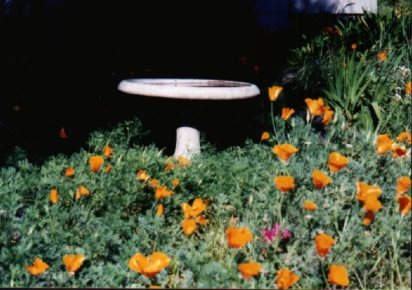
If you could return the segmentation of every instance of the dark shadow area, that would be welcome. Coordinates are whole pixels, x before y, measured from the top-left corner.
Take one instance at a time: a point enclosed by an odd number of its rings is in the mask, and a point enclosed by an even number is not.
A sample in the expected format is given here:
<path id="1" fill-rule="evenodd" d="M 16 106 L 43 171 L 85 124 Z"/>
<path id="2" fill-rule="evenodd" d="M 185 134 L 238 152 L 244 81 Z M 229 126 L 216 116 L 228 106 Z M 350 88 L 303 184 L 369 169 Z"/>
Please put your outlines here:
<path id="1" fill-rule="evenodd" d="M 307 20 L 298 15 L 291 23 L 291 31 L 267 33 L 258 29 L 252 0 L 200 1 L 185 0 L 171 1 L 142 1 L 124 0 L 120 1 L 18 0 L 2 0 L 0 4 L 0 34 L 2 39 L 0 47 L 0 165 L 16 145 L 27 151 L 30 161 L 41 162 L 50 155 L 75 152 L 84 145 L 91 131 L 104 128 L 133 116 L 140 116 L 146 129 L 152 132 L 144 140 L 145 144 L 154 143 L 161 147 L 173 148 L 175 132 L 172 123 L 162 117 L 171 109 L 169 102 L 145 101 L 139 99 L 140 103 L 128 104 L 129 100 L 137 97 L 117 92 L 117 85 L 122 79 L 134 77 L 201 78 L 243 81 L 254 83 L 262 89 L 262 95 L 250 102 L 204 104 L 201 128 L 218 148 L 242 144 L 246 138 L 258 136 L 261 125 L 251 116 L 262 111 L 262 104 L 266 99 L 266 87 L 282 71 L 289 48 L 298 44 L 302 33 L 314 33 L 325 23 L 317 16 Z M 67 131 L 68 139 L 61 139 L 59 135 L 61 127 Z M 316 27 L 309 27 L 305 21 L 317 21 Z M 154 112 L 155 107 L 157 114 L 151 115 L 146 112 Z"/>

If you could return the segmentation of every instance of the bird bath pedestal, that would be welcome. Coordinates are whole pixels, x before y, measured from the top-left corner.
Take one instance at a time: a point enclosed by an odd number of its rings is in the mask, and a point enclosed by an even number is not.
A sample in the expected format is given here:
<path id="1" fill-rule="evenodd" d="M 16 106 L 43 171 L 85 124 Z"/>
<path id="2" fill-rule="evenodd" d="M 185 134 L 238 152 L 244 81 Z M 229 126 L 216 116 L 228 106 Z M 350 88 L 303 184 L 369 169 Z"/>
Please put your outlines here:
<path id="1" fill-rule="evenodd" d="M 245 99 L 257 96 L 260 92 L 256 86 L 249 83 L 223 80 L 185 79 L 126 79 L 119 83 L 118 89 L 125 93 L 144 96 L 165 98 L 180 99 L 182 103 L 182 110 L 181 114 L 182 118 L 181 123 L 176 130 L 176 143 L 174 155 L 175 158 L 181 156 L 189 158 L 195 154 L 200 153 L 200 136 L 199 131 L 195 127 L 196 121 L 192 118 L 196 118 L 195 114 L 191 114 L 190 104 L 189 100 L 205 100 L 209 101 Z"/>

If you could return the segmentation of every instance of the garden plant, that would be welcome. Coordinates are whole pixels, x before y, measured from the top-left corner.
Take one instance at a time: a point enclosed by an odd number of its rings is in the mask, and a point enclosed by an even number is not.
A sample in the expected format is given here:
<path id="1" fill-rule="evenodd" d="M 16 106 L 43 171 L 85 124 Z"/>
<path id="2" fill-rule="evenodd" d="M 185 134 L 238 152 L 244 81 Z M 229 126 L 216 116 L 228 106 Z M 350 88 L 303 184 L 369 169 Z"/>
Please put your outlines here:
<path id="1" fill-rule="evenodd" d="M 260 139 L 219 151 L 209 144 L 202 146 L 202 154 L 191 159 L 170 157 L 155 146 L 144 146 L 139 143 L 144 124 L 135 119 L 120 123 L 109 130 L 96 131 L 90 135 L 88 146 L 71 155 L 52 156 L 40 166 L 30 163 L 23 154 L 10 156 L 8 165 L 0 168 L 0 286 L 5 287 L 222 288 L 323 289 L 327 288 L 374 289 L 411 289 L 411 133 L 410 122 L 411 96 L 410 49 L 407 44 L 406 14 L 389 9 L 398 7 L 386 6 L 385 13 L 342 22 L 293 52 L 290 63 L 303 65 L 291 83 L 277 84 L 268 88 L 266 102 L 270 104 L 269 129 L 258 132 Z M 295 92 L 306 92 L 302 98 L 304 116 L 297 116 L 298 109 L 284 104 Z M 387 25 L 394 25 L 399 29 L 397 37 L 386 35 Z M 314 74 L 314 60 L 319 61 L 320 74 Z M 373 32 L 375 36 L 355 38 Z"/>

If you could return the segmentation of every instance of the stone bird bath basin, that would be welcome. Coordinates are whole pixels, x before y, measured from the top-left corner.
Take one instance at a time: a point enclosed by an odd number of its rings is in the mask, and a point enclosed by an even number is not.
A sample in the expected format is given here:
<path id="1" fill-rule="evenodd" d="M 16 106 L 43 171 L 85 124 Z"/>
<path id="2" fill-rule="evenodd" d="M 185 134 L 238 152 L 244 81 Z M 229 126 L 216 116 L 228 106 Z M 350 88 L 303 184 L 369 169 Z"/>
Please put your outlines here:
<path id="1" fill-rule="evenodd" d="M 157 79 L 135 78 L 121 81 L 117 88 L 124 93 L 157 98 L 166 98 L 179 99 L 182 104 L 182 111 L 190 111 L 191 109 L 188 100 L 205 100 L 210 101 L 246 99 L 257 96 L 260 92 L 256 85 L 244 82 L 224 80 L 194 79 Z M 200 153 L 200 137 L 199 130 L 192 125 L 195 120 L 190 120 L 197 117 L 195 114 L 188 114 L 182 113 L 181 125 L 176 130 L 176 143 L 174 155 L 175 158 L 182 156 L 190 159 L 192 155 Z"/>

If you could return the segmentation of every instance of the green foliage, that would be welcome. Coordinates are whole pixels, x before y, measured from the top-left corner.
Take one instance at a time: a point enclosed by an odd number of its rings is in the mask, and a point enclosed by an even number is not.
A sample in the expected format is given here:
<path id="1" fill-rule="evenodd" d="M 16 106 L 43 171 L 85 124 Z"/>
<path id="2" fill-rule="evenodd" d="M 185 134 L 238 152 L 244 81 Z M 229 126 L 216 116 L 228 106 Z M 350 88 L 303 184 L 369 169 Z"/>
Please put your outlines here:
<path id="1" fill-rule="evenodd" d="M 302 97 L 310 95 L 314 98 L 320 96 L 324 97 L 329 105 L 346 121 L 349 126 L 355 126 L 363 130 L 376 130 L 376 132 L 394 132 L 397 128 L 393 126 L 393 118 L 403 119 L 395 124 L 408 124 L 408 118 L 411 107 L 411 95 L 405 95 L 406 83 L 412 80 L 410 62 L 412 55 L 412 49 L 409 42 L 411 36 L 410 25 L 411 5 L 403 1 L 395 1 L 390 6 L 386 3 L 380 4 L 379 14 L 367 14 L 356 17 L 342 17 L 335 27 L 330 27 L 322 33 L 310 40 L 303 46 L 292 50 L 290 58 L 288 71 L 295 74 L 294 82 L 286 84 L 294 90 L 303 92 Z M 376 56 L 384 51 L 388 60 L 381 60 Z"/>
<path id="2" fill-rule="evenodd" d="M 143 288 L 154 283 L 163 287 L 194 288 L 273 288 L 277 270 L 286 266 L 301 277 L 296 287 L 316 289 L 329 287 L 325 274 L 332 263 L 343 263 L 348 269 L 352 288 L 410 288 L 411 215 L 401 217 L 395 197 L 397 177 L 410 174 L 410 157 L 393 159 L 389 154 L 379 156 L 374 152 L 373 136 L 351 129 L 343 131 L 339 122 L 332 126 L 323 142 L 302 120 L 293 118 L 286 123 L 275 117 L 278 134 L 276 144 L 273 137 L 263 145 L 249 142 L 242 147 L 234 147 L 219 153 L 208 145 L 203 148 L 202 156 L 195 157 L 187 167 L 177 166 L 172 170 L 164 170 L 169 160 L 156 148 L 124 144 L 139 136 L 139 126 L 123 124 L 109 132 L 93 133 L 88 151 L 84 150 L 72 155 L 51 157 L 41 168 L 34 167 L 24 160 L 17 161 L 15 167 L 0 168 L 0 286 L 7 287 L 126 287 Z M 363 226 L 362 221 L 364 211 L 355 198 L 357 180 L 379 185 L 384 193 L 380 197 L 383 207 L 370 226 Z M 137 251 L 147 255 L 160 250 L 171 258 L 171 263 L 152 280 L 129 269 L 128 261 Z M 184 202 L 191 202 L 197 196 L 209 201 L 204 215 L 210 223 L 200 227 L 190 236 L 185 236 L 181 227 L 183 215 L 180 205 Z M 254 235 L 254 240 L 242 249 L 231 249 L 226 245 L 225 230 L 231 224 L 248 227 Z M 153 189 L 144 182 L 136 179 L 137 170 L 145 170 L 149 175 L 170 188 L 173 179 L 178 178 L 181 183 L 174 189 L 175 195 L 156 201 Z M 330 254 L 324 259 L 316 254 L 313 238 L 321 230 L 334 237 L 337 241 Z M 283 240 L 278 237 L 271 243 L 264 242 L 260 230 L 276 223 L 292 232 L 292 239 Z M 84 253 L 86 261 L 73 277 L 67 274 L 62 263 L 63 254 Z M 95 173 L 90 172 L 88 162 L 89 156 L 101 154 L 101 149 L 106 143 L 113 147 L 113 158 L 106 158 L 102 169 Z M 270 151 L 273 145 L 289 142 L 300 150 L 286 164 L 282 162 Z M 328 172 L 327 159 L 331 151 L 338 151 L 350 159 L 349 165 L 339 173 Z M 243 279 L 237 269 L 238 264 L 251 260 L 261 263 L 263 270 L 259 276 L 250 280 Z M 279 192 L 273 183 L 273 178 L 287 173 L 295 178 L 297 186 L 295 190 L 285 193 Z M 311 172 L 318 167 L 333 178 L 333 183 L 323 189 L 315 189 L 312 183 Z M 51 266 L 43 275 L 31 276 L 24 268 L 32 264 L 35 257 L 39 257 Z M 306 199 L 313 199 L 320 206 L 316 212 L 305 212 L 301 206 Z M 80 185 L 86 186 L 91 194 L 75 200 L 75 190 Z M 51 187 L 59 190 L 59 201 L 54 205 L 48 200 Z M 76 169 L 74 177 L 65 177 L 62 172 L 68 165 Z M 155 213 L 159 202 L 165 205 L 165 216 L 157 217 Z M 108 174 L 102 171 L 109 163 L 114 167 Z"/>

